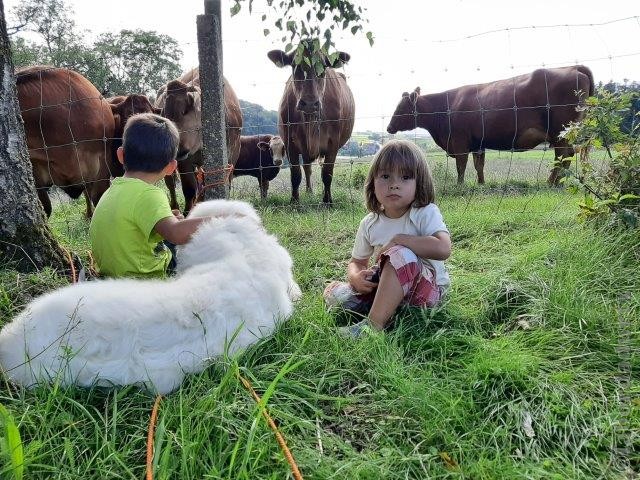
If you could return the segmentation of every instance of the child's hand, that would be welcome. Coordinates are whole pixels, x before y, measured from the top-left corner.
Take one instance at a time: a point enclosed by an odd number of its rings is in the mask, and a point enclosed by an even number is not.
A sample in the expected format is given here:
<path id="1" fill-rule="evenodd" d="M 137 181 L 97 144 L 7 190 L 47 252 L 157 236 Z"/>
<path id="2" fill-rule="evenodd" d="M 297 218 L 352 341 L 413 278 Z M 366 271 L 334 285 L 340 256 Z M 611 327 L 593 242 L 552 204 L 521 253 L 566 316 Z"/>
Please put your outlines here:
<path id="1" fill-rule="evenodd" d="M 372 269 L 363 269 L 354 274 L 350 275 L 349 281 L 351 285 L 357 292 L 362 294 L 369 293 L 377 287 L 378 283 L 371 281 L 371 279 L 376 271 Z"/>
<path id="2" fill-rule="evenodd" d="M 179 209 L 173 209 L 172 212 L 175 217 L 179 220 L 183 220 L 185 218 Z"/>

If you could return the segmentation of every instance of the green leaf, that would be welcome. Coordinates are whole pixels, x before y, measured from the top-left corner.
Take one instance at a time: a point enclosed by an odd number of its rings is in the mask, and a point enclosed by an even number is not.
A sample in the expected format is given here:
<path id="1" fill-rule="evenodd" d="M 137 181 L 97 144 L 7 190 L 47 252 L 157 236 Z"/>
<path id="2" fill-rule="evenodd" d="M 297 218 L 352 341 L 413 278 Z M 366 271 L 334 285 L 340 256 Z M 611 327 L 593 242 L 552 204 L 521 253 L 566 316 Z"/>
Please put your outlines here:
<path id="1" fill-rule="evenodd" d="M 370 44 L 370 46 L 372 46 L 374 42 L 373 33 L 370 31 L 366 33 L 366 37 L 368 40 Z"/>
<path id="2" fill-rule="evenodd" d="M 285 52 L 287 53 L 293 49 L 293 45 L 291 43 L 287 43 L 285 47 Z"/>
<path id="3" fill-rule="evenodd" d="M 268 36 L 270 32 L 270 30 L 268 29 L 263 29 L 263 32 L 264 36 Z"/>
<path id="4" fill-rule="evenodd" d="M 22 480 L 24 468 L 24 459 L 22 442 L 21 440 L 19 431 L 15 424 L 13 417 L 10 413 L 4 406 L 0 404 L 0 423 L 2 423 L 4 427 L 0 432 L 0 434 L 4 439 L 7 449 L 6 455 L 9 457 L 10 469 L 13 473 L 16 480 Z"/>
<path id="5" fill-rule="evenodd" d="M 230 10 L 231 16 L 234 16 L 240 12 L 241 8 L 241 4 L 238 2 L 236 2 L 231 8 Z"/>

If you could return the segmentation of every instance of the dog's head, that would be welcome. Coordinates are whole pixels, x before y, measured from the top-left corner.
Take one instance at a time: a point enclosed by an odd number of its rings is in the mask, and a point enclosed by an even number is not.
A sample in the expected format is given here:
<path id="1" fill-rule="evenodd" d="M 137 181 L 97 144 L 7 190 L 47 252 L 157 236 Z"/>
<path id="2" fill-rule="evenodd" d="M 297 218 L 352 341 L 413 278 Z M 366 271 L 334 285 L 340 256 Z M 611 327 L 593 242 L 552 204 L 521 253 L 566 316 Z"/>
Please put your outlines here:
<path id="1" fill-rule="evenodd" d="M 253 220 L 260 225 L 262 225 L 261 219 L 255 209 L 249 203 L 241 201 L 218 199 L 198 203 L 189 213 L 188 218 L 205 217 L 209 216 L 214 217 L 247 217 Z"/>

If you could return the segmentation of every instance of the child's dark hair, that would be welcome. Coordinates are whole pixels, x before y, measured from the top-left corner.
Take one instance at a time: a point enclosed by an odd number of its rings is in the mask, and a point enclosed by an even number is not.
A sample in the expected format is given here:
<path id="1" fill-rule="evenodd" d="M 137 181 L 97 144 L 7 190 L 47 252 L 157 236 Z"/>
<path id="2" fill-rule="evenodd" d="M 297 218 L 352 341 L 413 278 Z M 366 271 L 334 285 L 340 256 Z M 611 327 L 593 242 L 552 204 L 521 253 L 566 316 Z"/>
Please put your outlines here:
<path id="1" fill-rule="evenodd" d="M 423 207 L 435 201 L 435 189 L 431 172 L 423 153 L 418 146 L 407 140 L 394 140 L 386 142 L 375 156 L 367 176 L 365 187 L 365 201 L 367 209 L 371 212 L 381 213 L 383 208 L 376 198 L 374 188 L 374 180 L 380 171 L 393 172 L 398 172 L 416 179 L 416 188 L 415 199 L 411 207 Z"/>
<path id="2" fill-rule="evenodd" d="M 129 118 L 124 129 L 123 136 L 124 164 L 125 170 L 145 172 L 159 172 L 176 157 L 179 141 L 179 133 L 174 123 L 170 120 L 153 113 L 136 114 Z"/>

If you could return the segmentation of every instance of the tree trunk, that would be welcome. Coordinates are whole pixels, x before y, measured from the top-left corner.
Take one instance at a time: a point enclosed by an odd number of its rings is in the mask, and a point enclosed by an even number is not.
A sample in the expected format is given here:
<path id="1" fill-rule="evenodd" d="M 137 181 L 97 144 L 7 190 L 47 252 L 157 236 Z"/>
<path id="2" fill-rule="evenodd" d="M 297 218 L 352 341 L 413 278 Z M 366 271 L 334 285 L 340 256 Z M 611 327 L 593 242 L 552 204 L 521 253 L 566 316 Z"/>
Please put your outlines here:
<path id="1" fill-rule="evenodd" d="M 14 72 L 9 41 L 7 34 L 3 0 L 0 0 L 0 267 L 10 266 L 21 271 L 32 271 L 48 266 L 58 269 L 66 269 L 65 254 L 54 238 L 48 227 L 44 211 L 37 197 L 31 166 L 25 141 L 24 127 L 19 109 Z"/>

